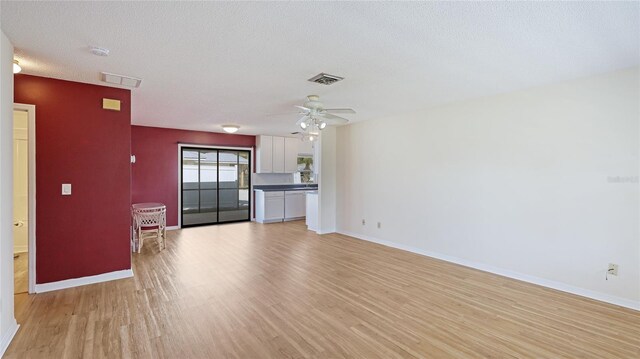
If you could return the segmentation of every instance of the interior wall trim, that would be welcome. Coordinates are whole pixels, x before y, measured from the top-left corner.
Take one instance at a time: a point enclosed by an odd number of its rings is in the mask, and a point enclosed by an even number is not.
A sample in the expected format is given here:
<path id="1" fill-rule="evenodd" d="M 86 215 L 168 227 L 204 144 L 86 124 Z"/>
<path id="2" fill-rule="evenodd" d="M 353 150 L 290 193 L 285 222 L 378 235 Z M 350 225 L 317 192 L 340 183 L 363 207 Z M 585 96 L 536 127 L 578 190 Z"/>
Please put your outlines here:
<path id="1" fill-rule="evenodd" d="M 533 276 L 489 265 L 439 253 L 423 250 L 418 248 L 380 239 L 350 231 L 338 230 L 337 233 L 358 239 L 371 242 L 390 247 L 441 260 L 486 272 L 521 281 L 573 294 L 595 300 L 624 307 L 635 310 L 640 311 L 640 301 L 636 301 L 578 287 L 559 282 Z"/>
<path id="2" fill-rule="evenodd" d="M 28 144 L 28 208 L 27 225 L 28 241 L 27 248 L 23 250 L 28 253 L 28 293 L 35 293 L 36 271 L 36 228 L 37 222 L 36 213 L 36 193 L 37 189 L 36 180 L 36 111 L 36 106 L 32 104 L 13 103 L 13 111 L 23 111 L 27 112 L 28 118 L 27 138 Z M 22 250 L 17 247 L 13 252 Z"/>
<path id="3" fill-rule="evenodd" d="M 2 336 L 0 340 L 0 357 L 2 357 L 13 339 L 19 328 L 20 327 L 14 319 L 13 323 L 11 325 Z"/>
<path id="4" fill-rule="evenodd" d="M 98 283 L 121 279 L 130 278 L 134 276 L 132 269 L 128 269 L 126 270 L 115 271 L 96 275 L 83 277 L 41 284 L 35 284 L 35 293 L 41 293 L 64 289 Z"/>

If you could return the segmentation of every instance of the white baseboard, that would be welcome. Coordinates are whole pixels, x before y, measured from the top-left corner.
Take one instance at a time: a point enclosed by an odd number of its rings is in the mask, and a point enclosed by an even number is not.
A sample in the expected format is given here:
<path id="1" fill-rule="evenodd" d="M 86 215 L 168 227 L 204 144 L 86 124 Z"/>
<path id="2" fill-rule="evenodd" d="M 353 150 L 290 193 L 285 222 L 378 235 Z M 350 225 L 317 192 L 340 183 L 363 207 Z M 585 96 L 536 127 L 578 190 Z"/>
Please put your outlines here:
<path id="1" fill-rule="evenodd" d="M 577 295 L 604 302 L 640 311 L 640 302 L 627 299 L 566 284 L 513 271 L 496 267 L 482 263 L 471 261 L 443 254 L 424 250 L 417 248 L 356 233 L 348 231 L 338 231 L 338 233 L 355 238 L 414 253 L 438 259 L 479 270 L 522 281 Z"/>
<path id="2" fill-rule="evenodd" d="M 0 357 L 2 357 L 20 327 L 14 319 L 12 324 L 11 325 L 2 336 L 0 340 Z"/>
<path id="3" fill-rule="evenodd" d="M 339 233 L 344 234 L 346 233 L 337 232 L 335 228 L 332 228 L 323 230 L 319 228 L 316 231 L 317 234 L 321 235 L 335 233 Z M 359 238 L 351 235 L 350 235 L 351 236 L 355 238 Z"/>
<path id="4" fill-rule="evenodd" d="M 29 252 L 28 251 L 28 246 L 26 245 L 22 246 L 14 246 L 14 254 L 23 253 Z"/>
<path id="5" fill-rule="evenodd" d="M 97 275 L 71 279 L 54 282 L 35 285 L 35 293 L 41 293 L 63 289 L 104 282 L 121 279 L 130 278 L 134 276 L 132 269 L 123 270 L 106 273 Z"/>
<path id="6" fill-rule="evenodd" d="M 167 230 L 171 231 L 172 230 L 177 230 L 181 228 L 178 226 L 167 226 L 166 229 Z"/>

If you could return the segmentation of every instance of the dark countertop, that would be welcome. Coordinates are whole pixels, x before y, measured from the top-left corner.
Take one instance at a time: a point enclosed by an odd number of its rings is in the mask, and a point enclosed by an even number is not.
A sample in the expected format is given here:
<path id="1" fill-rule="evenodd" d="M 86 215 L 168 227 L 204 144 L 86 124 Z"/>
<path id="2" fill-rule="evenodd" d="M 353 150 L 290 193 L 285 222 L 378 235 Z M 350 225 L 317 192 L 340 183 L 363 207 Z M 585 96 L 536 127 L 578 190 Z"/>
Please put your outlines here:
<path id="1" fill-rule="evenodd" d="M 253 188 L 254 190 L 269 191 L 283 191 L 306 190 L 318 190 L 318 184 L 281 184 L 279 185 L 254 185 Z"/>

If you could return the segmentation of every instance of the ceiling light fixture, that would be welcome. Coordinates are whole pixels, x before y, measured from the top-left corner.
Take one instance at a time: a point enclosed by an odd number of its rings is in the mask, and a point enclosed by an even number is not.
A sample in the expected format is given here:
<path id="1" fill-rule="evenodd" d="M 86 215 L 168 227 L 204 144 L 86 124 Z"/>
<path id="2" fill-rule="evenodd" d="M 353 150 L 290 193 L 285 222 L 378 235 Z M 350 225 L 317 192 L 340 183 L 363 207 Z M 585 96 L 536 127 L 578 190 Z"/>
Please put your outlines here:
<path id="1" fill-rule="evenodd" d="M 110 51 L 109 49 L 95 46 L 90 46 L 89 48 L 91 53 L 95 55 L 105 57 L 109 55 Z"/>
<path id="2" fill-rule="evenodd" d="M 299 122 L 299 126 L 303 129 L 303 140 L 312 142 L 318 139 L 320 135 L 321 130 L 325 129 L 328 123 L 312 114 L 304 116 Z"/>
<path id="3" fill-rule="evenodd" d="M 236 125 L 223 125 L 222 127 L 224 131 L 231 134 L 236 132 L 238 131 L 240 127 Z"/>
<path id="4" fill-rule="evenodd" d="M 19 61 L 17 60 L 13 60 L 13 73 L 16 74 L 21 72 L 22 70 L 21 66 L 19 65 Z"/>

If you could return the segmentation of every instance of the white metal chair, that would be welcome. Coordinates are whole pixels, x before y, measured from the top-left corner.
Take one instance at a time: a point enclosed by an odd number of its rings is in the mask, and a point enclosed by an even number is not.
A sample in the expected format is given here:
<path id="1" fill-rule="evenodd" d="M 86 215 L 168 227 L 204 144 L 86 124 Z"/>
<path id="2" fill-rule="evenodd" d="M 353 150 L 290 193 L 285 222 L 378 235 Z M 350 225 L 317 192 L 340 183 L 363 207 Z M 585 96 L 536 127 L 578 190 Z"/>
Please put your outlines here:
<path id="1" fill-rule="evenodd" d="M 166 206 L 160 203 L 142 203 L 132 205 L 132 212 L 134 229 L 132 246 L 134 251 L 140 253 L 145 239 L 151 237 L 156 237 L 159 246 L 159 250 L 166 248 Z"/>

